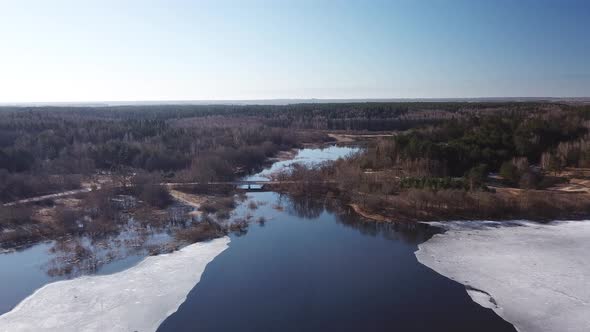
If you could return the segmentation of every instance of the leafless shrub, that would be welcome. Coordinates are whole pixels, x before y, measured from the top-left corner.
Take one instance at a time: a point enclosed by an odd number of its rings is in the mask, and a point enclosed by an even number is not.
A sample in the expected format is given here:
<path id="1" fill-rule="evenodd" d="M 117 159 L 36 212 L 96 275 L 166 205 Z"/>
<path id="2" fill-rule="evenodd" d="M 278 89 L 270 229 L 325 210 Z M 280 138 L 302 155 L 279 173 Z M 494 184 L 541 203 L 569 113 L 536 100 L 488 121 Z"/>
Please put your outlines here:
<path id="1" fill-rule="evenodd" d="M 222 228 L 218 225 L 212 222 L 201 222 L 194 224 L 189 227 L 175 232 L 175 239 L 189 243 L 193 243 L 213 239 L 225 235 L 225 233 Z"/>
<path id="2" fill-rule="evenodd" d="M 229 226 L 229 230 L 236 234 L 237 235 L 242 235 L 246 233 L 247 233 L 248 227 L 248 222 L 244 219 L 237 219 L 233 221 L 233 223 Z"/>

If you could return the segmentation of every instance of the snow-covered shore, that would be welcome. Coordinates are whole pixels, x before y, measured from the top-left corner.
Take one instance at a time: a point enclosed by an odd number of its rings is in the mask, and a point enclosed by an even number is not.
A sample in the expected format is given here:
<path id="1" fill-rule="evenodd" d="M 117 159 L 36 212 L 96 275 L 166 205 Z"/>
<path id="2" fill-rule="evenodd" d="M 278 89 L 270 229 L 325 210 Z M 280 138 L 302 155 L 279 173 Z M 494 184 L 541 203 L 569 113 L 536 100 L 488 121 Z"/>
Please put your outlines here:
<path id="1" fill-rule="evenodd" d="M 46 285 L 24 300 L 10 312 L 0 316 L 0 332 L 39 331 L 155 331 L 166 318 L 177 310 L 193 287 L 199 282 L 207 264 L 228 247 L 229 237 L 224 237 L 207 242 L 190 245 L 174 253 L 149 257 L 130 269 L 114 274 L 102 276 L 92 276 L 57 282 Z"/>
<path id="2" fill-rule="evenodd" d="M 418 261 L 445 276 L 465 285 L 469 294 L 475 302 L 492 309 L 522 332 L 567 331 L 590 331 L 590 221 L 567 221 L 542 224 L 527 222 L 472 222 L 435 223 L 448 230 L 443 234 L 438 234 L 419 246 L 416 256 Z"/>

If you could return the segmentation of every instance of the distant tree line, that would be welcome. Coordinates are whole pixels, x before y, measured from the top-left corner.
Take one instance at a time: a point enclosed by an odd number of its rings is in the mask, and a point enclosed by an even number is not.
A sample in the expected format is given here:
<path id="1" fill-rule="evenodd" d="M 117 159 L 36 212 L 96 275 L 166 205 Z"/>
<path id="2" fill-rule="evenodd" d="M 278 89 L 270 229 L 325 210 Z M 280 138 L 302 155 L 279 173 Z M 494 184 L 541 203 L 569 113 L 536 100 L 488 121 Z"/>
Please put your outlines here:
<path id="1" fill-rule="evenodd" d="M 372 131 L 410 131 L 371 148 L 359 161 L 364 168 L 377 168 L 389 165 L 412 171 L 408 176 L 458 177 L 467 175 L 474 167 L 485 165 L 488 171 L 498 170 L 502 162 L 517 157 L 525 157 L 532 163 L 562 167 L 570 164 L 585 165 L 588 159 L 585 142 L 587 112 L 572 106 L 543 103 L 484 103 L 428 102 L 404 103 L 353 103 L 272 105 L 171 105 L 92 107 L 0 107 L 0 200 L 5 201 L 77 187 L 83 177 L 101 172 L 124 174 L 142 172 L 152 173 L 160 177 L 182 181 L 206 181 L 214 179 L 229 179 L 257 168 L 278 151 L 293 148 L 304 142 L 315 142 L 328 140 L 323 130 Z"/>

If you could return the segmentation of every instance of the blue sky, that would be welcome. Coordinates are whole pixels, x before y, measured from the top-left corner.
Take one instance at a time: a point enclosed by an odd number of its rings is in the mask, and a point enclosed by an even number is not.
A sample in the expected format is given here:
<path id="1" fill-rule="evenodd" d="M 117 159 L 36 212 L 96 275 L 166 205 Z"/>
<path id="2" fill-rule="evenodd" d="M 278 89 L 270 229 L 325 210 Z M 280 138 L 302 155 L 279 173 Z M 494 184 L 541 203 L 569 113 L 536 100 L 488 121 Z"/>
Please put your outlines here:
<path id="1" fill-rule="evenodd" d="M 112 0 L 90 1 L 0 0 L 0 102 L 98 101 L 307 98 L 406 98 L 548 96 L 590 96 L 590 1 L 507 0 L 387 1 L 305 1 L 188 1 Z"/>

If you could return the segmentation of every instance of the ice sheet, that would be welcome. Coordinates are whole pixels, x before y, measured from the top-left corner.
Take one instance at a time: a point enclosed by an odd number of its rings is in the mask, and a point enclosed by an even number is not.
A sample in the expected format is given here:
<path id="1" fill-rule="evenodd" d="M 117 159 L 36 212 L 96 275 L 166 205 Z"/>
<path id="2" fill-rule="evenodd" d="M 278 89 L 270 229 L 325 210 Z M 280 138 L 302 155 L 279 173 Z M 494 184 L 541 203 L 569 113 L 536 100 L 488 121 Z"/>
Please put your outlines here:
<path id="1" fill-rule="evenodd" d="M 590 221 L 568 221 L 543 224 L 528 222 L 511 222 L 507 223 L 471 221 L 463 222 L 436 223 L 447 229 L 446 233 L 437 235 L 419 246 L 416 256 L 420 262 L 441 274 L 465 285 L 469 294 L 475 302 L 492 309 L 522 332 L 590 331 Z"/>
<path id="2" fill-rule="evenodd" d="M 10 312 L 0 316 L 0 332 L 39 331 L 155 331 L 164 319 L 177 310 L 193 287 L 198 283 L 207 264 L 228 247 L 229 237 L 224 237 L 207 242 L 193 244 L 170 254 L 149 257 L 130 269 L 110 275 L 85 277 L 48 284 L 24 300 Z"/>

